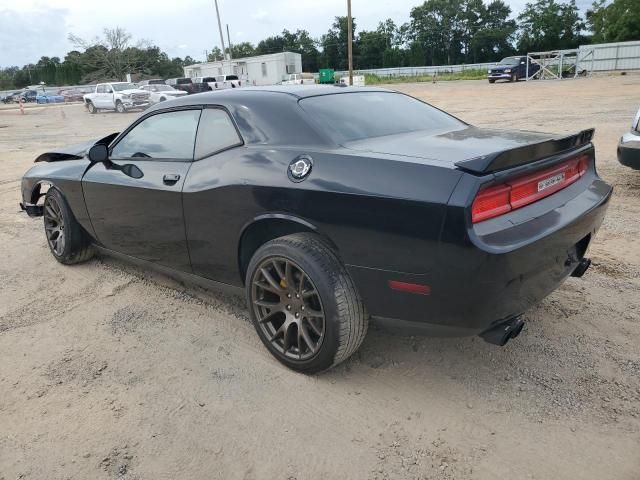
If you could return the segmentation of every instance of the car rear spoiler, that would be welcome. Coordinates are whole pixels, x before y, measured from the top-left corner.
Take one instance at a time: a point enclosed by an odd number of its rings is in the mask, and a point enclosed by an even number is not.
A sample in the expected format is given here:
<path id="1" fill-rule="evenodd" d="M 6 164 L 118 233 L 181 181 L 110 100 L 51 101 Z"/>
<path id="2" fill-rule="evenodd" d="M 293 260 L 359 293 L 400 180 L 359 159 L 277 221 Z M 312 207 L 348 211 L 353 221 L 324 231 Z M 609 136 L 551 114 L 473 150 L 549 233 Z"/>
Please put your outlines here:
<path id="1" fill-rule="evenodd" d="M 477 174 L 485 174 L 514 167 L 528 163 L 534 162 L 544 158 L 581 147 L 590 143 L 594 135 L 595 129 L 588 129 L 572 135 L 556 139 L 552 139 L 490 154 L 470 159 L 457 162 L 454 164 L 459 168 Z"/>

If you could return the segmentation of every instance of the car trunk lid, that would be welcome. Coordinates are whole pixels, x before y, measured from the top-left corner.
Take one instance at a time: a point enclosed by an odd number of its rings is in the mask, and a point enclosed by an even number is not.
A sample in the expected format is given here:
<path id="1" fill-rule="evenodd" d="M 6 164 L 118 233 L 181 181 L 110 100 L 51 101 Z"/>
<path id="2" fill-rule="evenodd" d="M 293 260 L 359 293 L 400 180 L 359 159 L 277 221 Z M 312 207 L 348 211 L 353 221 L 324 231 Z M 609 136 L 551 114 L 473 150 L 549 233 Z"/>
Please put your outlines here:
<path id="1" fill-rule="evenodd" d="M 573 135 L 557 135 L 535 132 L 477 128 L 469 125 L 460 129 L 428 133 L 418 131 L 348 142 L 345 147 L 357 151 L 408 157 L 418 161 L 422 159 L 445 164 L 453 168 L 458 168 L 473 174 L 482 175 L 519 166 L 580 147 L 589 143 L 593 137 L 594 129 L 585 130 Z"/>

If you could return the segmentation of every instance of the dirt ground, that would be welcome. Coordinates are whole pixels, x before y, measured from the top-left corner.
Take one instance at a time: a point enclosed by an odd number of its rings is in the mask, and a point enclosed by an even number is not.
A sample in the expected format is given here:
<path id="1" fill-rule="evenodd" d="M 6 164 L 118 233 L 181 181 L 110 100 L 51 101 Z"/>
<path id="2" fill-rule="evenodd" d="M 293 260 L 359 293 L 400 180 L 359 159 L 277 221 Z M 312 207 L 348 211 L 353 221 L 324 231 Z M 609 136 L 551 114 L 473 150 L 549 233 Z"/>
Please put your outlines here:
<path id="1" fill-rule="evenodd" d="M 24 116 L 15 110 L 0 109 L 0 359 L 0 480 L 29 479 L 483 479 L 640 479 L 640 173 L 620 166 L 615 159 L 616 140 L 627 130 L 640 102 L 640 75 L 494 85 L 474 81 L 394 86 L 478 125 L 559 132 L 595 127 L 599 173 L 616 188 L 607 218 L 589 253 L 595 263 L 583 279 L 570 279 L 538 307 L 527 312 L 524 334 L 501 349 L 476 338 L 451 339 L 397 337 L 372 329 L 358 353 L 340 367 L 320 376 L 309 377 L 291 372 L 270 357 L 250 324 L 243 300 L 206 291 L 102 257 L 72 268 L 59 265 L 48 252 L 41 222 L 19 212 L 19 179 L 37 154 L 49 148 L 105 135 L 130 123 L 136 114 L 88 114 L 78 105 L 28 108 Z"/>

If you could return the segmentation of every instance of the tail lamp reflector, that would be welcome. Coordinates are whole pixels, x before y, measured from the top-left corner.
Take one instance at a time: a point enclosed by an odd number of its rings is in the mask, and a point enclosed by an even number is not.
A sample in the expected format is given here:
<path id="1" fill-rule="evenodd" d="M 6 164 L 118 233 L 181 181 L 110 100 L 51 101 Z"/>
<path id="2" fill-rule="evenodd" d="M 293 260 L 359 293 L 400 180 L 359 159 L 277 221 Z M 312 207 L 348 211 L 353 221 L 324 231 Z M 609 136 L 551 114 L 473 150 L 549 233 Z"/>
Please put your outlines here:
<path id="1" fill-rule="evenodd" d="M 588 155 L 584 155 L 555 166 L 536 172 L 512 179 L 500 184 L 481 189 L 474 200 L 472 207 L 472 222 L 477 223 L 525 206 L 535 202 L 569 186 L 586 173 L 589 163 Z"/>

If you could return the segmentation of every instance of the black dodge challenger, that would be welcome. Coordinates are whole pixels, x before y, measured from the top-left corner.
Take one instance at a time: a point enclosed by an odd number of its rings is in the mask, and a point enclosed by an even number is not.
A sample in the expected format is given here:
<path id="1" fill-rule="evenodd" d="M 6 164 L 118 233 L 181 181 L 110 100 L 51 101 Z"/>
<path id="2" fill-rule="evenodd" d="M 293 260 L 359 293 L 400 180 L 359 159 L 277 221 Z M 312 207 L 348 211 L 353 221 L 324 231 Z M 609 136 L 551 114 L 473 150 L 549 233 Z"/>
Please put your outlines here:
<path id="1" fill-rule="evenodd" d="M 81 263 L 98 250 L 154 267 L 182 278 L 246 293 L 250 314 L 260 339 L 275 357 L 290 368 L 310 373 L 330 368 L 349 357 L 362 343 L 370 317 L 388 326 L 443 335 L 480 335 L 490 342 L 503 345 L 522 330 L 521 314 L 555 289 L 570 275 L 581 276 L 590 265 L 585 253 L 602 221 L 613 189 L 596 175 L 591 129 L 569 136 L 476 128 L 408 95 L 376 88 L 295 86 L 237 89 L 201 94 L 165 102 L 149 109 L 124 131 L 95 141 L 42 154 L 22 180 L 22 207 L 31 216 L 43 215 L 46 238 L 54 258 L 65 264 Z"/>

